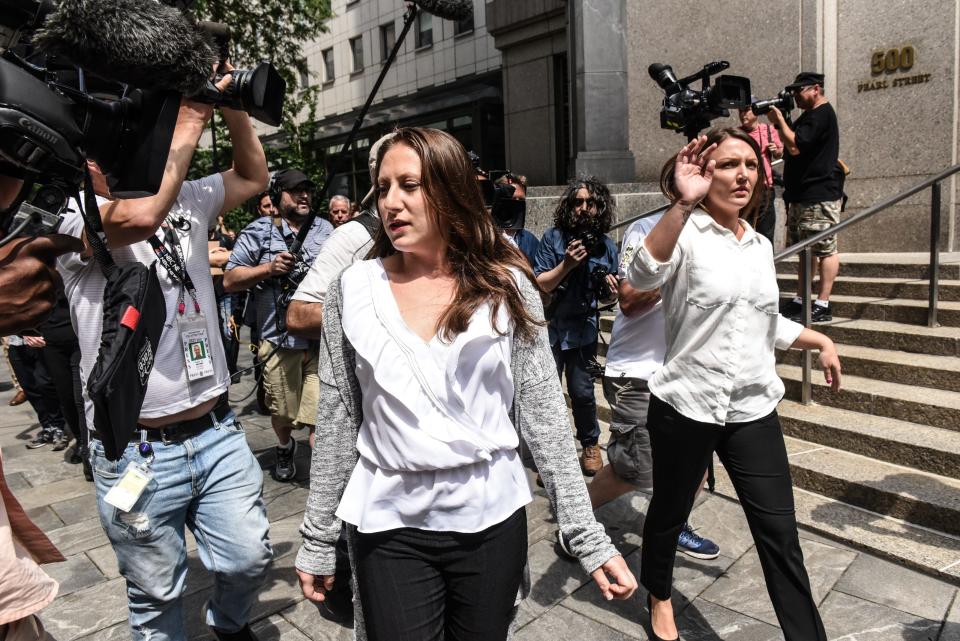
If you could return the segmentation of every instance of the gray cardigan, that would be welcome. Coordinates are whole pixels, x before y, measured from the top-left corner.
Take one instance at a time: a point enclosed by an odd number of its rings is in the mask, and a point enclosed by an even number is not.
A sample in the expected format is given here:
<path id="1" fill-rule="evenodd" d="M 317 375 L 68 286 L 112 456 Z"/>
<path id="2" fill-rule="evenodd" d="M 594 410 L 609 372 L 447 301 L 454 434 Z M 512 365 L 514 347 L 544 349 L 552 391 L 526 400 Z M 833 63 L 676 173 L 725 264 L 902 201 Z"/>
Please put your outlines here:
<path id="1" fill-rule="evenodd" d="M 296 569 L 319 576 L 335 574 L 335 549 L 342 523 L 335 515 L 341 496 L 358 459 L 356 443 L 362 419 L 361 392 L 355 373 L 355 351 L 343 333 L 341 281 L 339 277 L 332 282 L 325 299 L 319 364 L 320 394 L 308 500 L 301 529 L 303 542 L 296 559 Z M 514 340 L 512 348 L 512 371 L 515 387 L 512 419 L 533 455 L 561 529 L 585 571 L 590 573 L 618 553 L 601 525 L 596 522 L 581 474 L 555 364 L 551 353 L 546 326 L 542 327 L 533 341 Z M 539 291 L 526 278 L 520 278 L 519 287 L 527 308 L 535 319 L 544 318 Z M 358 641 L 366 639 L 359 599 L 355 599 L 355 630 Z M 530 589 L 529 573 L 525 573 L 519 597 L 525 599 Z M 352 541 L 356 529 L 347 524 L 348 540 L 353 565 Z"/>

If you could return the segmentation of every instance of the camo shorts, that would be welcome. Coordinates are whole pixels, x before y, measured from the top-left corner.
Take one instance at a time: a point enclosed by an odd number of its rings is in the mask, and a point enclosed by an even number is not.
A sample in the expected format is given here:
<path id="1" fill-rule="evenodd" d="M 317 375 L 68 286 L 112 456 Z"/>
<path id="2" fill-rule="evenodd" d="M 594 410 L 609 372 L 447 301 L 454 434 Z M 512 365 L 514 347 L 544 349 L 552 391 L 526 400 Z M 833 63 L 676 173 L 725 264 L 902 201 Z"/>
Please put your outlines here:
<path id="1" fill-rule="evenodd" d="M 788 245 L 793 245 L 815 234 L 832 227 L 840 222 L 841 200 L 833 201 L 797 203 L 789 203 L 787 214 Z M 837 238 L 833 235 L 813 245 L 812 249 L 815 256 L 820 257 L 827 257 L 838 253 Z"/>

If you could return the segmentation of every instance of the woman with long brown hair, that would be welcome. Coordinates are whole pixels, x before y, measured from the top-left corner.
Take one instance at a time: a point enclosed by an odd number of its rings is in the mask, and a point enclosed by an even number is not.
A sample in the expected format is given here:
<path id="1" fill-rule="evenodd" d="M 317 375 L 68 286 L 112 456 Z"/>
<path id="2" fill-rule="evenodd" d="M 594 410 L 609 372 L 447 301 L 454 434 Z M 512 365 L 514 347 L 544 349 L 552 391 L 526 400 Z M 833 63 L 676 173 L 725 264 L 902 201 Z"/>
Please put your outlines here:
<path id="1" fill-rule="evenodd" d="M 652 451 L 654 492 L 644 525 L 640 582 L 648 589 L 653 639 L 678 639 L 670 597 L 676 542 L 715 450 L 736 489 L 754 539 L 769 593 L 786 641 L 827 641 L 811 590 L 799 543 L 787 455 L 776 409 L 785 389 L 775 370 L 774 348 L 817 349 L 827 382 L 839 390 L 840 364 L 833 341 L 778 314 L 779 296 L 770 242 L 750 226 L 765 199 L 764 171 L 757 142 L 740 129 L 717 129 L 691 142 L 664 164 L 660 187 L 672 204 L 635 254 L 627 275 L 632 286 L 646 291 L 661 287 L 667 348 L 663 365 L 648 382 L 651 393 L 647 424 Z"/>
<path id="2" fill-rule="evenodd" d="M 560 526 L 582 564 L 608 598 L 628 598 L 637 583 L 592 513 L 580 473 L 543 323 L 540 298 L 525 258 L 496 228 L 486 210 L 466 151 L 449 135 L 434 129 L 404 128 L 381 147 L 377 163 L 378 208 L 383 224 L 369 260 L 354 264 L 330 285 L 324 309 L 324 336 L 320 351 L 321 395 L 309 498 L 302 528 L 304 539 L 296 564 L 305 597 L 321 603 L 333 585 L 335 547 L 342 521 L 346 524 L 357 597 L 355 608 L 356 639 L 379 641 L 493 641 L 506 638 L 520 597 L 527 593 L 525 505 L 532 497 L 517 448 L 522 434 L 539 467 Z"/>

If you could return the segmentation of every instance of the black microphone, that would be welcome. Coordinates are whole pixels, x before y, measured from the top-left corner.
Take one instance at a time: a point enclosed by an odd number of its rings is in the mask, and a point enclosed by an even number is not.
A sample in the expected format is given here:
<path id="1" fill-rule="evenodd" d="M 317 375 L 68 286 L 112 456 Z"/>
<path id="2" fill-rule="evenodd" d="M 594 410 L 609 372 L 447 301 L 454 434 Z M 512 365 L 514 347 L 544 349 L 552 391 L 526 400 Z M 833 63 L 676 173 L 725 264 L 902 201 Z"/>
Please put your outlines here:
<path id="1" fill-rule="evenodd" d="M 33 43 L 44 53 L 63 56 L 92 73 L 104 78 L 146 89 L 170 90 L 189 95 L 197 94 L 205 87 L 219 58 L 209 36 L 176 9 L 151 0 L 60 0 L 56 8 L 46 19 L 42 27 L 33 36 Z"/>
<path id="2" fill-rule="evenodd" d="M 412 0 L 413 3 L 419 5 L 422 10 L 437 16 L 443 19 L 457 21 L 469 18 L 473 16 L 473 3 L 469 0 Z"/>

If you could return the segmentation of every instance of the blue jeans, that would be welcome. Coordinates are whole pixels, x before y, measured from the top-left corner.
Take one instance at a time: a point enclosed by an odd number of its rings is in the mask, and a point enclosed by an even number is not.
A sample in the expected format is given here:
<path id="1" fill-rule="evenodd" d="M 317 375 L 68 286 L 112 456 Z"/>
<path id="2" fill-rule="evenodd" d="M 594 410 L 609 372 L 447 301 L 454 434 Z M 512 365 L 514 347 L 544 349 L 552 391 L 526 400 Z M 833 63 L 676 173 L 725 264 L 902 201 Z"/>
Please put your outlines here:
<path id="1" fill-rule="evenodd" d="M 562 379 L 566 373 L 567 388 L 571 401 L 576 436 L 582 446 L 592 446 L 598 444 L 600 429 L 597 417 L 596 401 L 593 381 L 586 369 L 587 359 L 596 357 L 597 349 L 596 342 L 578 347 L 562 350 L 559 342 L 551 346 L 559 375 Z"/>
<path id="2" fill-rule="evenodd" d="M 107 461 L 101 441 L 93 439 L 90 446 L 100 520 L 116 554 L 121 575 L 126 579 L 132 638 L 136 641 L 186 641 L 182 600 L 187 570 L 185 525 L 195 536 L 201 561 L 215 576 L 213 595 L 207 603 L 206 624 L 228 632 L 240 630 L 245 625 L 272 558 L 265 507 L 262 498 L 262 472 L 247 443 L 240 424 L 231 412 L 218 425 L 180 443 L 152 443 L 155 455 L 149 470 L 155 475 L 131 511 L 124 513 L 103 501 L 103 497 L 121 475 L 130 461 L 142 461 L 136 443 L 128 445 L 119 461 Z"/>

